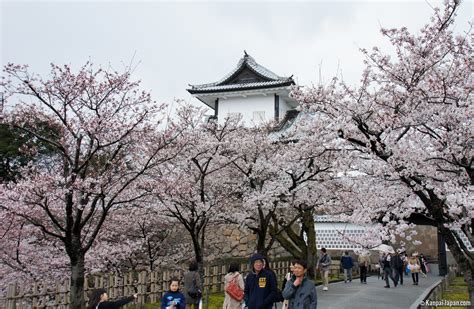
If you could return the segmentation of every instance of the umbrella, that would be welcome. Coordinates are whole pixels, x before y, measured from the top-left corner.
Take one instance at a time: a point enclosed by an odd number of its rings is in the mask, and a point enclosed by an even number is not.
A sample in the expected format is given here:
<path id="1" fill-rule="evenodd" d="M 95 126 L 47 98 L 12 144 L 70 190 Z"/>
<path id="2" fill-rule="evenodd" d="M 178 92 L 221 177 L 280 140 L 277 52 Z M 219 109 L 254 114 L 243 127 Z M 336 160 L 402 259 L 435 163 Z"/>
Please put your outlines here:
<path id="1" fill-rule="evenodd" d="M 382 244 L 374 248 L 373 249 L 373 250 L 377 250 L 385 253 L 395 253 L 395 252 L 392 246 L 386 245 L 387 244 Z"/>
<path id="2" fill-rule="evenodd" d="M 355 249 L 354 251 L 357 255 L 364 256 L 369 256 L 371 255 L 370 251 L 369 251 L 366 249 L 358 248 L 360 249 Z"/>

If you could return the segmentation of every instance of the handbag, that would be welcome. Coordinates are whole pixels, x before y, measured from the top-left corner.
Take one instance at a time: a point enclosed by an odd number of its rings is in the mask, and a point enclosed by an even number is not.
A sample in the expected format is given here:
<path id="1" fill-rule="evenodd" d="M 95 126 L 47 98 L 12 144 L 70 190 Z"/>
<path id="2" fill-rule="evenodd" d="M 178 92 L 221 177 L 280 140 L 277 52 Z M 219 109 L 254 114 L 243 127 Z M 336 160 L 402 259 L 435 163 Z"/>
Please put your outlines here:
<path id="1" fill-rule="evenodd" d="M 239 287 L 237 283 L 237 279 L 238 275 L 236 275 L 229 283 L 226 289 L 226 292 L 234 299 L 238 301 L 242 301 L 244 297 L 244 291 Z"/>

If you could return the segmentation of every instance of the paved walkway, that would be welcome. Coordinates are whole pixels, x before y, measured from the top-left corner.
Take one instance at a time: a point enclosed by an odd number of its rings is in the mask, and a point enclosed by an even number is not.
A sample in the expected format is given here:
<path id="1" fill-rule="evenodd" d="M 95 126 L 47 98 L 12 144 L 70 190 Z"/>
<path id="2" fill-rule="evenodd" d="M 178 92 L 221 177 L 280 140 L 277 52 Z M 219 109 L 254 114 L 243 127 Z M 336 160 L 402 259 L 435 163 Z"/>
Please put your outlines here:
<path id="1" fill-rule="evenodd" d="M 443 278 L 433 273 L 426 278 L 419 276 L 419 286 L 413 285 L 411 276 L 404 276 L 404 285 L 399 285 L 395 288 L 392 281 L 390 279 L 390 289 L 384 288 L 385 282 L 375 276 L 367 277 L 367 284 L 360 284 L 360 280 L 356 279 L 349 283 L 341 282 L 330 284 L 328 291 L 323 291 L 321 286 L 317 286 L 318 304 L 318 308 L 325 309 L 355 308 L 358 309 L 383 308 L 401 308 L 406 309 L 411 307 L 415 302 L 419 303 L 422 299 L 418 299 L 426 292 L 429 291 L 436 282 Z"/>

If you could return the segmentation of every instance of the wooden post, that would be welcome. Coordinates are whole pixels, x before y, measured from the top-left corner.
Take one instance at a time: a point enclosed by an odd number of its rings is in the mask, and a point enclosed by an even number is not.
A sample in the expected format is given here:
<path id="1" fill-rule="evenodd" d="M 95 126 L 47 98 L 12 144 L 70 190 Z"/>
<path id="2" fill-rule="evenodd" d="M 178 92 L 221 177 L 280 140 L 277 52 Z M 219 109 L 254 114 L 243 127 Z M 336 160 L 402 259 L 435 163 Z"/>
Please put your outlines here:
<path id="1" fill-rule="evenodd" d="M 149 298 L 151 303 L 156 303 L 159 298 L 159 287 L 158 280 L 159 276 L 158 272 L 154 271 L 150 272 L 150 291 Z"/>
<path id="2" fill-rule="evenodd" d="M 169 272 L 168 270 L 164 270 L 162 273 L 162 287 L 163 295 L 168 289 L 168 282 L 170 278 Z"/>
<path id="3" fill-rule="evenodd" d="M 145 271 L 143 271 L 138 274 L 138 287 L 137 285 L 138 292 L 137 290 L 138 296 L 138 302 L 139 304 L 143 304 L 146 303 L 147 282 L 147 272 Z"/>
<path id="4" fill-rule="evenodd" d="M 7 289 L 7 296 L 6 305 L 6 309 L 16 309 L 15 299 L 17 291 L 16 283 L 14 284 L 10 284 Z"/>
<path id="5" fill-rule="evenodd" d="M 65 279 L 63 284 L 65 293 L 64 294 L 64 302 L 65 308 L 69 308 L 70 294 L 70 281 L 69 279 Z M 89 299 L 87 298 L 86 298 L 87 300 Z"/>
<path id="6" fill-rule="evenodd" d="M 218 280 L 218 285 L 217 290 L 218 292 L 222 292 L 224 291 L 225 279 L 224 279 L 227 269 L 225 268 L 227 268 L 225 264 L 224 264 L 220 266 L 220 268 Z"/>
<path id="7" fill-rule="evenodd" d="M 209 291 L 210 289 L 210 266 L 206 266 L 204 269 L 204 286 L 208 288 Z"/>
<path id="8" fill-rule="evenodd" d="M 16 298 L 19 300 L 14 302 L 16 302 L 16 309 L 23 309 L 24 306 L 23 303 L 24 298 L 25 294 L 25 288 L 23 285 L 19 285 L 17 288 L 17 294 L 18 294 Z"/>

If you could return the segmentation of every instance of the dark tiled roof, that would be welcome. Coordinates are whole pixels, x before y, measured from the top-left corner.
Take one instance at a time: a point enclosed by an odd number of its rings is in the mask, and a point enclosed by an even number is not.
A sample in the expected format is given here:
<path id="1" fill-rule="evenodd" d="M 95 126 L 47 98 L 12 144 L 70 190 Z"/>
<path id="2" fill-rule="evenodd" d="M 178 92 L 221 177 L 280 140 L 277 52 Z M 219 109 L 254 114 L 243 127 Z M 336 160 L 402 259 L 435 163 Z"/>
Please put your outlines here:
<path id="1" fill-rule="evenodd" d="M 187 89 L 191 94 L 200 93 L 225 92 L 228 91 L 253 89 L 268 88 L 287 86 L 295 84 L 291 76 L 289 77 L 281 77 L 264 67 L 260 65 L 249 55 L 245 53 L 244 57 L 240 59 L 235 69 L 228 74 L 223 78 L 217 82 L 198 85 L 190 85 L 192 88 Z M 246 69 L 256 77 L 256 80 L 242 81 L 237 82 L 233 81 L 241 72 Z"/>
<path id="2" fill-rule="evenodd" d="M 297 110 L 291 110 L 287 111 L 284 117 L 271 131 L 274 132 L 283 131 L 289 128 L 294 122 L 300 112 Z"/>
<path id="3" fill-rule="evenodd" d="M 232 84 L 222 85 L 214 85 L 206 87 L 200 88 L 195 88 L 187 89 L 191 94 L 200 93 L 226 92 L 230 91 L 241 90 L 246 90 L 268 88 L 281 87 L 286 86 L 290 86 L 295 83 L 291 80 L 279 80 L 275 81 L 267 81 L 247 83 Z"/>

